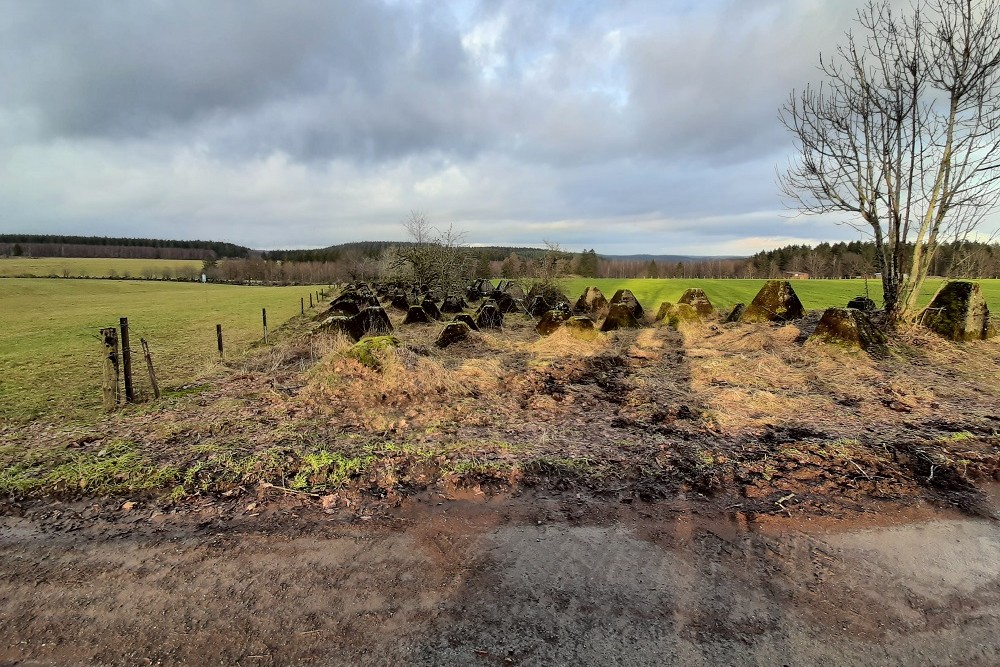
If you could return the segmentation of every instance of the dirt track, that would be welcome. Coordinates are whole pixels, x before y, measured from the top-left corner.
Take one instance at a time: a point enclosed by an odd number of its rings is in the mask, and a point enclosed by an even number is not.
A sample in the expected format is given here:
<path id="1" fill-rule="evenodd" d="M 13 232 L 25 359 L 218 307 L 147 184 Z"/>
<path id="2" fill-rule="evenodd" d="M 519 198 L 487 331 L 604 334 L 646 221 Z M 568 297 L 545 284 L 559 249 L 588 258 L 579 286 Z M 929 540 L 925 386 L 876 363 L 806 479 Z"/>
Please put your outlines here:
<path id="1" fill-rule="evenodd" d="M 1000 525 L 996 520 L 967 518 L 922 506 L 899 509 L 886 505 L 859 519 L 802 519 L 721 513 L 701 499 L 630 505 L 565 496 L 450 499 L 431 494 L 380 517 L 330 515 L 288 499 L 251 507 L 210 505 L 181 514 L 165 514 L 141 505 L 124 514 L 107 506 L 34 505 L 21 517 L 0 519 L 0 664 L 436 665 L 573 664 L 630 665 L 1000 665 Z"/>
<path id="2" fill-rule="evenodd" d="M 357 665 L 1000 665 L 1000 480 L 996 371 L 1000 350 L 993 342 L 959 348 L 918 334 L 886 360 L 803 346 L 799 327 L 705 325 L 678 333 L 669 327 L 623 332 L 586 344 L 551 336 L 540 341 L 529 321 L 514 319 L 503 335 L 486 335 L 442 351 L 431 348 L 432 329 L 406 332 L 411 340 L 379 370 L 362 365 L 338 348 L 317 355 L 308 336 L 266 349 L 239 368 L 221 371 L 216 385 L 147 410 L 124 410 L 83 431 L 42 423 L 5 432 L 9 494 L 0 505 L 0 665 Z"/>

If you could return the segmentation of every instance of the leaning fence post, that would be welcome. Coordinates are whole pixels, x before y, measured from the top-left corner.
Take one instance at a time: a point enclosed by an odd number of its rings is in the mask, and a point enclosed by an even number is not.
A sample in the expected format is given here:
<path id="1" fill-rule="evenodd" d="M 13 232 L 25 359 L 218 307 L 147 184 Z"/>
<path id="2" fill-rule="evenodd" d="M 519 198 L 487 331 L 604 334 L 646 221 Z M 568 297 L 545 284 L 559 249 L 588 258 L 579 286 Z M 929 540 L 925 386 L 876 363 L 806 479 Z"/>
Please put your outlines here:
<path id="1" fill-rule="evenodd" d="M 129 334 L 129 326 L 127 317 L 121 317 L 120 321 L 121 337 L 120 335 L 121 347 L 121 353 L 126 401 L 130 403 L 134 401 L 134 389 L 133 384 Z"/>
<path id="2" fill-rule="evenodd" d="M 148 375 L 155 399 L 160 399 L 160 392 L 156 378 L 149 348 L 147 342 L 144 338 L 140 338 L 140 342 L 147 368 Z"/>
<path id="3" fill-rule="evenodd" d="M 217 341 L 217 345 L 220 358 L 224 357 L 223 336 L 222 325 L 217 323 L 216 327 Z"/>
<path id="4" fill-rule="evenodd" d="M 266 308 L 262 308 L 262 314 L 264 341 L 264 345 L 268 344 L 268 334 L 267 321 Z"/>
<path id="5" fill-rule="evenodd" d="M 310 306 L 311 310 L 314 306 L 313 301 L 313 295 L 311 292 L 309 296 L 310 300 Z"/>
<path id="6" fill-rule="evenodd" d="M 118 403 L 119 399 L 118 330 L 111 326 L 110 328 L 101 328 L 100 333 L 104 349 L 104 358 L 103 367 L 104 371 L 103 384 L 103 402 L 105 410 L 114 410 Z"/>

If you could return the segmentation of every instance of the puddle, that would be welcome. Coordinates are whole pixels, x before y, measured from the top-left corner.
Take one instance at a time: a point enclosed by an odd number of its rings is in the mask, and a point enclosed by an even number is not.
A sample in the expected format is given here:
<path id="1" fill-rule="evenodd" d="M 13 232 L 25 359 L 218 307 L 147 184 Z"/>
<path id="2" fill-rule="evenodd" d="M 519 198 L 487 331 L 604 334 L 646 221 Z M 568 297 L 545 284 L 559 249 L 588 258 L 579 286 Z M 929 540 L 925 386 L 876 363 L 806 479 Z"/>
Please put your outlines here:
<path id="1" fill-rule="evenodd" d="M 883 575 L 890 577 L 900 585 L 922 595 L 943 598 L 958 593 L 969 593 L 997 581 L 1000 576 L 1000 523 L 988 520 L 938 520 L 911 525 L 880 528 L 824 537 L 824 541 L 842 550 L 844 558 L 854 558 L 871 564 Z"/>

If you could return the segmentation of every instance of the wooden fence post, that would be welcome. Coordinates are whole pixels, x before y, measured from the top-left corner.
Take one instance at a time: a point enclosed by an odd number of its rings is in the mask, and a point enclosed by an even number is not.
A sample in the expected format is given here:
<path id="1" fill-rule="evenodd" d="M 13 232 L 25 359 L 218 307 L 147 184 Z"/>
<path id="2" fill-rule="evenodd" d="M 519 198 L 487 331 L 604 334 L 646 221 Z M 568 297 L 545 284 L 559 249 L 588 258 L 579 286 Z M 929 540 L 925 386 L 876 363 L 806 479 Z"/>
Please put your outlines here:
<path id="1" fill-rule="evenodd" d="M 140 342 L 146 364 L 150 383 L 156 400 L 160 398 L 160 392 L 156 378 L 149 348 L 147 342 L 144 338 L 140 338 Z"/>
<path id="2" fill-rule="evenodd" d="M 304 298 L 300 298 L 300 314 L 304 316 Z"/>
<path id="3" fill-rule="evenodd" d="M 218 351 L 221 359 L 224 355 L 223 338 L 222 325 L 217 323 L 216 327 L 217 341 Z"/>
<path id="4" fill-rule="evenodd" d="M 264 345 L 268 344 L 268 334 L 267 321 L 266 308 L 262 308 L 263 334 L 264 332 Z"/>
<path id="5" fill-rule="evenodd" d="M 120 317 L 121 343 L 121 353 L 124 379 L 125 395 L 126 401 L 130 403 L 134 402 L 134 388 L 133 384 L 129 332 L 128 317 Z"/>
<path id="6" fill-rule="evenodd" d="M 314 294 L 310 293 L 310 307 L 311 309 L 314 307 L 313 300 L 313 295 Z"/>
<path id="7" fill-rule="evenodd" d="M 118 331 L 115 327 L 101 328 L 100 333 L 104 349 L 103 400 L 104 408 L 109 411 L 114 410 L 118 403 L 119 399 Z"/>

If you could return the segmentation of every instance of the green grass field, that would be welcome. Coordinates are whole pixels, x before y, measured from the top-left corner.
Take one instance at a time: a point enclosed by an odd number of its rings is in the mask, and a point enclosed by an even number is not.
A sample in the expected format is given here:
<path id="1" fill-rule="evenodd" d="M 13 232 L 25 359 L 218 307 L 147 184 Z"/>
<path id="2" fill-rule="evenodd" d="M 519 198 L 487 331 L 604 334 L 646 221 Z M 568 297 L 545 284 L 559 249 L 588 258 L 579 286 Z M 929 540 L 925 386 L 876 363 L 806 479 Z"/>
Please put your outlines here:
<path id="1" fill-rule="evenodd" d="M 575 278 L 564 281 L 563 285 L 565 294 L 575 301 L 588 285 L 595 285 L 610 299 L 617 289 L 630 289 L 645 309 L 655 311 L 663 301 L 676 302 L 686 288 L 702 288 L 717 309 L 725 310 L 740 302 L 749 303 L 765 281 L 761 280 L 691 279 L 609 279 Z M 797 280 L 792 282 L 793 287 L 806 309 L 816 309 L 834 306 L 845 306 L 852 297 L 865 294 L 865 280 Z M 1000 280 L 980 280 L 982 289 L 991 311 L 1000 313 Z M 926 305 L 943 281 L 927 281 L 921 295 L 921 305 Z M 871 298 L 881 305 L 882 293 L 881 282 L 874 280 L 867 283 Z"/>
<path id="2" fill-rule="evenodd" d="M 88 421 L 99 415 L 102 355 L 97 333 L 100 327 L 117 325 L 120 316 L 130 317 L 137 387 L 142 391 L 148 387 L 139 351 L 139 337 L 145 337 L 151 345 L 161 386 L 167 389 L 194 382 L 216 362 L 215 323 L 223 324 L 228 352 L 236 354 L 261 337 L 260 308 L 267 308 L 272 330 L 299 312 L 299 297 L 310 295 L 310 287 L 250 287 L 174 282 L 2 278 L 0 286 L 0 419 L 21 422 L 40 417 Z M 565 292 L 574 299 L 589 285 L 597 285 L 609 298 L 618 288 L 630 288 L 646 309 L 655 310 L 663 300 L 675 301 L 687 287 L 702 287 L 718 309 L 727 309 L 737 302 L 750 302 L 764 280 L 647 280 L 573 279 L 565 282 Z M 864 292 L 864 281 L 832 281 L 808 280 L 793 283 L 807 309 L 846 304 L 848 299 Z M 991 309 L 1000 313 L 1000 281 L 980 281 Z M 880 301 L 881 293 L 878 282 L 869 282 L 873 299 Z M 927 301 L 939 284 L 929 285 L 924 296 Z"/>
<path id="3" fill-rule="evenodd" d="M 0 259 L 0 277 L 83 277 L 100 278 L 104 277 L 165 278 L 185 277 L 193 271 L 200 272 L 202 265 L 201 260 L 124 259 L 106 258 L 43 258 L 5 257 Z"/>
<path id="4" fill-rule="evenodd" d="M 170 388 L 192 382 L 217 360 L 215 324 L 222 323 L 227 352 L 237 353 L 262 336 L 261 308 L 267 308 L 269 326 L 272 331 L 289 318 L 299 314 L 299 297 L 305 297 L 307 306 L 310 287 L 251 287 L 171 282 L 0 278 L 0 418 L 18 422 L 42 416 L 87 420 L 95 417 L 101 403 L 101 350 L 97 329 L 117 325 L 120 317 L 129 316 L 136 381 L 138 388 L 148 387 L 138 339 L 144 336 L 150 344 L 161 388 Z"/>

